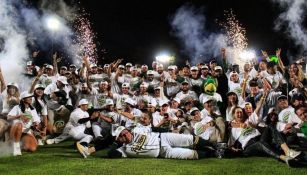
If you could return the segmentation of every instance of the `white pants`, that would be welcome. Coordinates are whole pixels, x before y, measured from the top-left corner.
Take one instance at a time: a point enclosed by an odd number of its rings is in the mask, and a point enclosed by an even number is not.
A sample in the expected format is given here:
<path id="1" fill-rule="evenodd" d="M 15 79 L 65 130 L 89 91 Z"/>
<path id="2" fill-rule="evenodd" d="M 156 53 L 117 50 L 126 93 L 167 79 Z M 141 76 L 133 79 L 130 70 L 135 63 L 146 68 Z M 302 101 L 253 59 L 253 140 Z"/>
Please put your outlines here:
<path id="1" fill-rule="evenodd" d="M 69 133 L 72 127 L 73 129 L 73 126 L 71 125 L 66 124 L 65 128 L 63 130 L 62 134 L 55 138 L 54 139 L 54 140 L 56 144 L 66 140 L 72 137 L 71 136 Z"/>
<path id="2" fill-rule="evenodd" d="M 70 132 L 69 130 L 69 135 L 73 137 L 76 140 L 82 142 L 90 143 L 93 139 L 94 138 L 90 135 L 84 133 L 85 129 L 85 127 L 86 126 L 82 125 L 80 126 L 79 126 L 71 128 Z"/>
<path id="3" fill-rule="evenodd" d="M 198 159 L 198 155 L 196 151 L 191 149 L 190 149 L 193 145 L 193 136 L 191 135 L 180 134 L 174 133 L 161 133 L 161 145 L 160 156 L 165 158 L 180 159 Z"/>

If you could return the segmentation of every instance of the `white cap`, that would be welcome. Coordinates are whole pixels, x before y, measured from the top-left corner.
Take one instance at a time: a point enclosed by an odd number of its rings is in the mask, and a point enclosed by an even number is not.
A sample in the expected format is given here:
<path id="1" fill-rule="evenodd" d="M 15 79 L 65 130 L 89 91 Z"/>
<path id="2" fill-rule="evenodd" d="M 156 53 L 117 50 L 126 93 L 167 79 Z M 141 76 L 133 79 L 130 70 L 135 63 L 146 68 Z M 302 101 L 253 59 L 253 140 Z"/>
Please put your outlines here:
<path id="1" fill-rule="evenodd" d="M 138 71 L 138 68 L 136 66 L 132 66 L 134 67 L 131 67 L 131 71 Z"/>
<path id="2" fill-rule="evenodd" d="M 148 66 L 144 64 L 140 67 L 143 68 L 148 68 Z"/>
<path id="3" fill-rule="evenodd" d="M 13 86 L 17 88 L 18 89 L 19 88 L 17 83 L 11 82 L 10 81 L 7 85 L 7 88 L 9 86 Z"/>
<path id="4" fill-rule="evenodd" d="M 154 71 L 150 70 L 148 70 L 147 73 L 147 75 L 154 75 Z"/>
<path id="5" fill-rule="evenodd" d="M 273 107 L 271 107 L 268 112 L 268 114 L 274 112 L 276 113 L 276 109 Z"/>
<path id="6" fill-rule="evenodd" d="M 42 88 L 40 89 L 45 89 L 45 86 L 42 84 L 36 84 L 34 88 L 35 89 Z"/>
<path id="7" fill-rule="evenodd" d="M 90 68 L 97 67 L 97 64 L 94 63 L 90 65 Z"/>
<path id="8" fill-rule="evenodd" d="M 59 81 L 64 84 L 67 85 L 68 84 L 67 79 L 65 76 L 59 76 L 57 80 L 58 81 Z"/>
<path id="9" fill-rule="evenodd" d="M 116 137 L 116 138 L 117 140 L 119 136 L 122 131 L 126 129 L 124 126 L 118 126 L 114 132 L 114 135 L 112 135 Z"/>
<path id="10" fill-rule="evenodd" d="M 48 65 L 47 64 L 46 69 L 53 69 L 53 66 L 52 65 Z"/>
<path id="11" fill-rule="evenodd" d="M 160 86 L 158 86 L 153 89 L 155 90 L 161 90 L 163 88 Z"/>
<path id="12" fill-rule="evenodd" d="M 130 87 L 129 83 L 123 83 L 121 87 L 123 88 L 123 87 L 127 88 L 125 87 L 129 88 L 130 88 Z"/>
<path id="13" fill-rule="evenodd" d="M 179 103 L 182 101 L 177 97 L 176 97 L 172 100 L 175 101 Z"/>
<path id="14" fill-rule="evenodd" d="M 143 87 L 148 88 L 148 84 L 144 82 L 140 84 L 140 87 Z"/>
<path id="15" fill-rule="evenodd" d="M 26 66 L 31 66 L 32 65 L 32 61 L 28 61 L 26 64 L 28 65 Z"/>
<path id="16" fill-rule="evenodd" d="M 168 66 L 168 70 L 174 70 L 174 66 Z"/>
<path id="17" fill-rule="evenodd" d="M 104 67 L 105 68 L 109 67 L 110 65 L 109 64 L 105 64 Z"/>
<path id="18" fill-rule="evenodd" d="M 88 87 L 87 83 L 82 83 L 81 85 L 81 89 L 83 87 Z"/>
<path id="19" fill-rule="evenodd" d="M 25 91 L 20 94 L 20 98 L 23 99 L 28 97 L 32 97 L 33 95 L 34 94 L 27 92 L 29 91 Z"/>
<path id="20" fill-rule="evenodd" d="M 200 68 L 203 69 L 209 69 L 207 65 L 204 65 Z"/>
<path id="21" fill-rule="evenodd" d="M 222 67 L 221 66 L 217 66 L 213 69 L 216 70 L 222 70 Z"/>
<path id="22" fill-rule="evenodd" d="M 119 65 L 118 68 L 123 68 L 124 70 L 125 66 L 123 65 Z"/>
<path id="23" fill-rule="evenodd" d="M 89 103 L 87 99 L 81 99 L 78 104 L 78 106 L 84 105 L 88 105 Z"/>
<path id="24" fill-rule="evenodd" d="M 64 69 L 67 70 L 67 67 L 65 66 L 61 66 L 60 69 Z"/>
<path id="25" fill-rule="evenodd" d="M 155 99 L 151 99 L 151 100 L 148 104 L 148 106 L 151 106 L 156 107 L 157 105 L 157 103 Z"/>
<path id="26" fill-rule="evenodd" d="M 114 103 L 112 99 L 106 99 L 105 105 L 114 105 Z"/>
<path id="27" fill-rule="evenodd" d="M 132 67 L 132 63 L 126 63 L 126 68 L 128 66 Z"/>
<path id="28" fill-rule="evenodd" d="M 159 106 L 161 107 L 165 104 L 169 105 L 168 102 L 170 101 L 166 100 L 162 100 L 160 101 L 159 102 Z"/>
<path id="29" fill-rule="evenodd" d="M 203 104 L 208 102 L 209 101 L 214 100 L 214 98 L 212 97 L 204 97 L 202 102 Z"/>
<path id="30" fill-rule="evenodd" d="M 189 69 L 192 71 L 196 70 L 197 71 L 198 71 L 198 67 L 194 66 L 193 66 Z"/>
<path id="31" fill-rule="evenodd" d="M 195 107 L 193 107 L 188 111 L 190 112 L 188 112 L 191 116 L 192 112 L 197 111 L 199 111 L 199 109 Z"/>
<path id="32" fill-rule="evenodd" d="M 163 64 L 158 64 L 157 67 L 159 67 L 163 68 L 164 67 Z"/>
<path id="33" fill-rule="evenodd" d="M 124 102 L 129 104 L 133 106 L 137 105 L 136 104 L 136 102 L 131 98 L 127 98 Z"/>

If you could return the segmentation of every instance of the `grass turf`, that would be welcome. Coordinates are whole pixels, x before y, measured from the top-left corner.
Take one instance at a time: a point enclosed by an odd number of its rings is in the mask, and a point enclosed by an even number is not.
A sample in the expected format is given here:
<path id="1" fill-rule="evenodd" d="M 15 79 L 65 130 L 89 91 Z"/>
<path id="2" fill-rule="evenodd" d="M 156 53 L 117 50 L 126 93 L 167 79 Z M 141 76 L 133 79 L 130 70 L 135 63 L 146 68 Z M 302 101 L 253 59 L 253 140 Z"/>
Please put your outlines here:
<path id="1" fill-rule="evenodd" d="M 288 175 L 293 174 L 307 174 L 307 168 L 289 168 L 286 164 L 271 158 L 259 157 L 240 158 L 228 159 L 221 159 L 211 158 L 199 160 L 183 160 L 161 159 L 131 159 L 109 159 L 105 158 L 105 150 L 93 155 L 86 159 L 82 158 L 73 145 L 73 142 L 69 141 L 55 145 L 46 145 L 39 148 L 37 152 L 33 153 L 25 153 L 21 156 L 0 158 L 0 175 L 13 174 L 23 175 L 22 174 L 30 175 L 41 174 L 39 175 L 50 174 L 63 174 L 67 175 L 72 174 L 77 174 L 81 175 L 90 174 L 123 174 L 127 175 L 131 174 L 135 175 L 140 174 L 152 175 L 167 174 L 211 174 L 209 175 L 218 174 L 269 174 L 271 175 L 276 174 L 280 175 L 284 174 Z"/>

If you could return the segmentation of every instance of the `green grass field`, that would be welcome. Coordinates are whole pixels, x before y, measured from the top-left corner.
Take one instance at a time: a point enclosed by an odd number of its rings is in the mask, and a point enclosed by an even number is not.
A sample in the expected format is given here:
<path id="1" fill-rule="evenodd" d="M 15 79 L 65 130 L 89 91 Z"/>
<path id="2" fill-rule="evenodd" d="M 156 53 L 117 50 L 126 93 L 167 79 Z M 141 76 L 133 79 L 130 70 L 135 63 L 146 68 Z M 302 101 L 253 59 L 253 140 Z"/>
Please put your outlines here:
<path id="1" fill-rule="evenodd" d="M 210 158 L 199 160 L 181 160 L 159 159 L 106 159 L 104 150 L 84 160 L 74 147 L 73 142 L 69 141 L 55 145 L 47 145 L 39 148 L 38 152 L 32 153 L 23 153 L 23 155 L 18 157 L 10 157 L 0 158 L 0 175 L 13 174 L 24 175 L 33 175 L 37 174 L 41 175 L 48 174 L 54 174 L 58 175 L 63 174 L 67 175 L 72 174 L 109 174 L 113 175 L 118 174 L 129 174 L 133 175 L 138 174 L 154 175 L 163 174 L 217 174 L 259 174 L 298 175 L 303 175 L 307 174 L 307 168 L 289 168 L 286 164 L 270 158 L 258 157 L 245 158 L 223 159 Z"/>

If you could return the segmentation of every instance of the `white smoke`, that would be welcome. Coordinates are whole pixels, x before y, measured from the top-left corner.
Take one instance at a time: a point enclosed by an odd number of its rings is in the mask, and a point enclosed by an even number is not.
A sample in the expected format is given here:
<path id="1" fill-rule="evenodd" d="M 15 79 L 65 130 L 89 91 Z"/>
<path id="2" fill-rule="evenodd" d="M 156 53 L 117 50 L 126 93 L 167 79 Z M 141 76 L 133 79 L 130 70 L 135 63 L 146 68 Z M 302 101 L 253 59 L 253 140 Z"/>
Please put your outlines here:
<path id="1" fill-rule="evenodd" d="M 285 31 L 288 36 L 292 39 L 293 39 L 296 45 L 302 47 L 303 51 L 307 51 L 307 31 L 305 27 L 304 29 L 303 23 L 306 16 L 307 5 L 307 1 L 305 0 L 272 0 L 273 2 L 278 4 L 284 10 L 279 16 L 275 22 L 275 26 L 274 29 L 278 31 L 281 31 L 282 29 L 286 29 Z"/>
<path id="2" fill-rule="evenodd" d="M 26 60 L 31 56 L 27 46 L 36 46 L 47 51 L 50 51 L 53 44 L 63 49 L 70 58 L 70 61 L 76 61 L 77 57 L 78 45 L 73 42 L 74 33 L 71 24 L 77 14 L 75 6 L 69 7 L 63 0 L 55 1 L 50 1 L 42 0 L 39 9 L 26 5 L 24 1 L 20 0 L 0 0 L 0 65 L 6 82 L 16 82 L 21 84 L 21 90 L 27 90 L 28 86 L 31 81 L 24 81 L 25 77 L 21 75 L 24 73 Z M 61 25 L 59 30 L 52 32 L 46 28 L 46 19 L 50 16 L 56 16 L 60 21 Z M 51 62 L 51 57 L 48 58 Z"/>
<path id="3" fill-rule="evenodd" d="M 9 81 L 20 82 L 20 76 L 23 70 L 24 61 L 28 56 L 28 51 L 26 45 L 26 36 L 24 30 L 21 29 L 18 24 L 18 19 L 16 18 L 17 12 L 13 5 L 10 1 L 4 0 L 0 0 L 0 37 L 4 41 L 2 46 L 3 50 L 0 51 L 0 63 L 3 74 L 7 82 Z"/>
<path id="4" fill-rule="evenodd" d="M 214 33 L 207 31 L 205 26 L 206 22 L 206 19 L 201 10 L 197 10 L 192 6 L 188 5 L 184 5 L 177 10 L 175 14 L 171 20 L 171 25 L 175 36 L 179 38 L 183 43 L 185 50 L 190 57 L 192 64 L 203 61 L 207 61 L 213 57 L 217 57 L 220 53 L 220 49 L 227 46 L 226 39 L 226 35 L 219 33 Z"/>

